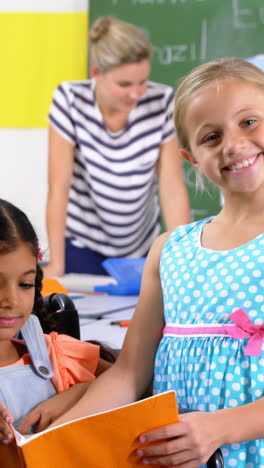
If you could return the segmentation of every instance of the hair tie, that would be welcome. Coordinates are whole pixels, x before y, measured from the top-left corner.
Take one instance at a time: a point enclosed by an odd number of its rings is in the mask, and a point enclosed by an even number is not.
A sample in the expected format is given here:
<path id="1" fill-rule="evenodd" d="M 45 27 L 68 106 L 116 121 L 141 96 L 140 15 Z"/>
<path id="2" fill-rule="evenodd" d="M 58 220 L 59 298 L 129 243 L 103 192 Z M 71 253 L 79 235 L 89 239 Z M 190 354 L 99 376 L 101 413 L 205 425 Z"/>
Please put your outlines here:
<path id="1" fill-rule="evenodd" d="M 42 261 L 43 259 L 43 255 L 39 246 L 39 242 L 38 244 L 38 249 L 37 247 L 38 252 L 38 256 L 37 257 L 39 261 Z"/>

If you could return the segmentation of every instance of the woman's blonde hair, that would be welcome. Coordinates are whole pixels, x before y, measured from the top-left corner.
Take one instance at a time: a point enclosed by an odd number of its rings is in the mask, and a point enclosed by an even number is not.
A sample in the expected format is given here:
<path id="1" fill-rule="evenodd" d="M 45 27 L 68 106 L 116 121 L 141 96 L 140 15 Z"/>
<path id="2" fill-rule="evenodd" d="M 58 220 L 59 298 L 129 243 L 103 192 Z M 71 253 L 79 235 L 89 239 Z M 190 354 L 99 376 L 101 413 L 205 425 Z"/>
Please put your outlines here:
<path id="1" fill-rule="evenodd" d="M 228 78 L 235 79 L 245 83 L 259 87 L 264 91 L 264 72 L 260 69 L 252 64 L 242 59 L 236 58 L 221 58 L 203 64 L 192 71 L 183 79 L 177 89 L 175 97 L 174 114 L 174 122 L 177 132 L 180 147 L 190 151 L 190 148 L 188 134 L 185 124 L 185 114 L 191 98 L 194 94 L 202 88 L 211 84 Z"/>
<path id="2" fill-rule="evenodd" d="M 98 18 L 91 27 L 90 34 L 90 56 L 91 64 L 96 66 L 100 72 L 105 73 L 116 67 L 126 64 L 136 63 L 145 60 L 150 60 L 152 53 L 152 45 L 142 30 L 131 24 L 120 20 L 113 16 L 104 16 Z"/>

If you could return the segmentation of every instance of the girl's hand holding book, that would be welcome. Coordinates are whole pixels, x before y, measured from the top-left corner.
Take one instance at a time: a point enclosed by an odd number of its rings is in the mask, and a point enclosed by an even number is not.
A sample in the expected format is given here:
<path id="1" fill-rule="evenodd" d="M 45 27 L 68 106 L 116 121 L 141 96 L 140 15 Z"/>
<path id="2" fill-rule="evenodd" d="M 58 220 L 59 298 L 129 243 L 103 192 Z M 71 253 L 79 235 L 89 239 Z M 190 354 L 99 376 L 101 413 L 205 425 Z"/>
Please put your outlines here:
<path id="1" fill-rule="evenodd" d="M 219 431 L 217 430 L 215 413 L 195 412 L 180 414 L 180 422 L 161 427 L 143 434 L 139 438 L 140 442 L 149 444 L 138 449 L 137 453 L 144 464 L 168 466 L 176 466 L 192 468 L 196 468 L 207 462 L 210 457 L 221 444 L 222 446 L 222 440 L 219 439 Z"/>
<path id="2" fill-rule="evenodd" d="M 8 424 L 12 424 L 13 420 L 13 418 L 11 414 L 4 404 L 0 401 L 0 444 L 4 444 L 7 445 L 12 442 L 14 437 L 12 432 Z"/>

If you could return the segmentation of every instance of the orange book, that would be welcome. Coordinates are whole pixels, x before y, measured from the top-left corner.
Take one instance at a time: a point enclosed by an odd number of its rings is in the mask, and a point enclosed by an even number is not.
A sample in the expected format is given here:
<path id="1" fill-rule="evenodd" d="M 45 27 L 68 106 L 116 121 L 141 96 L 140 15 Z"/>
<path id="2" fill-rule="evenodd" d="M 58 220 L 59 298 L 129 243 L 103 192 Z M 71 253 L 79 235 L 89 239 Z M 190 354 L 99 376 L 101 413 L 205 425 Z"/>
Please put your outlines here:
<path id="1" fill-rule="evenodd" d="M 1 468 L 71 468 L 75 467 L 104 468 L 139 468 L 140 464 L 135 450 L 141 446 L 138 440 L 139 435 L 147 431 L 167 424 L 171 424 L 179 421 L 175 392 L 169 391 L 125 406 L 72 421 L 23 439 L 19 442 L 17 438 L 15 442 L 8 446 L 0 445 L 0 459 Z"/>

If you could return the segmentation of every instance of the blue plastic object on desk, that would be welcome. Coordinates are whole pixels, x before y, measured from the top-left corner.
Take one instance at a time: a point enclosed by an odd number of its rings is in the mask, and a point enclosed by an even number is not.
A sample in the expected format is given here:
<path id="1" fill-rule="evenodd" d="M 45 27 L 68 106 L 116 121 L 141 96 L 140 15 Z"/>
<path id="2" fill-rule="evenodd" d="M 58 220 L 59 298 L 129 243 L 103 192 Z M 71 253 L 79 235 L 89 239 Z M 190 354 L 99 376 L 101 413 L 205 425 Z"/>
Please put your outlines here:
<path id="1" fill-rule="evenodd" d="M 97 286 L 93 287 L 95 292 L 102 292 L 107 293 L 111 295 L 138 295 L 140 291 L 141 279 L 146 257 L 142 257 L 138 258 L 110 258 L 102 262 L 102 265 L 108 274 L 114 278 L 117 282 L 117 284 L 110 283 L 106 285 Z"/>

